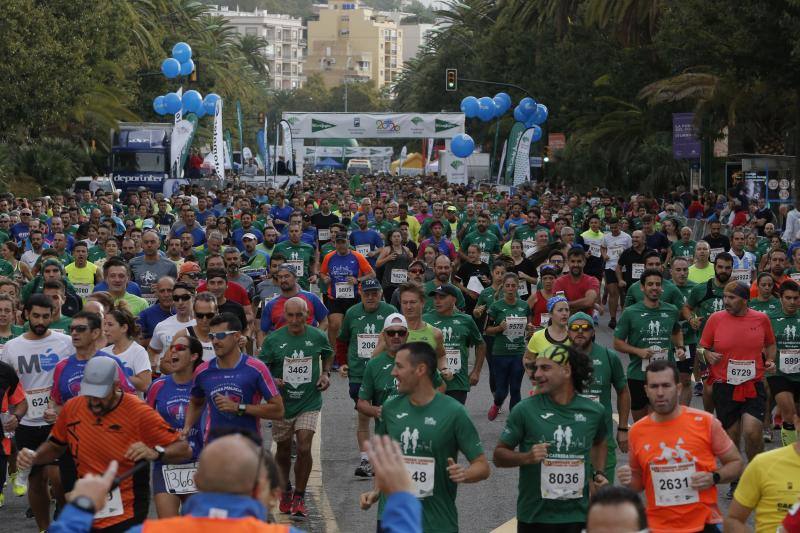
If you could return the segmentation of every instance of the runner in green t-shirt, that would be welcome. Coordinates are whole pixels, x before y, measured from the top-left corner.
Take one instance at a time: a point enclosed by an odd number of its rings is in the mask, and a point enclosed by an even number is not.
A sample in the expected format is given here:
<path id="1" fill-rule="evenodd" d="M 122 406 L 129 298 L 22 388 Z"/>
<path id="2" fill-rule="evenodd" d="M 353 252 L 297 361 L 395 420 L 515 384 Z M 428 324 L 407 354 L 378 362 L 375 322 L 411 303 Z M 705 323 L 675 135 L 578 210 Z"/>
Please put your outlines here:
<path id="1" fill-rule="evenodd" d="M 482 212 L 478 217 L 476 229 L 466 234 L 461 241 L 460 252 L 462 259 L 466 259 L 466 255 L 468 248 L 471 244 L 476 244 L 479 248 L 481 252 L 481 261 L 485 263 L 490 264 L 494 255 L 500 252 L 500 238 L 488 229 L 490 220 L 487 213 Z"/>
<path id="2" fill-rule="evenodd" d="M 768 375 L 767 379 L 769 386 L 784 422 L 781 431 L 781 442 L 783 446 L 787 446 L 797 441 L 797 429 L 792 423 L 796 417 L 795 401 L 800 394 L 800 314 L 797 310 L 800 306 L 800 288 L 797 283 L 788 280 L 783 282 L 780 287 L 781 301 L 781 307 L 769 315 L 777 343 L 776 371 L 774 375 Z"/>
<path id="3" fill-rule="evenodd" d="M 696 356 L 696 350 L 699 339 L 698 332 L 691 327 L 688 318 L 690 314 L 687 307 L 682 314 L 680 323 L 683 334 L 683 341 L 685 345 L 686 358 L 682 361 L 677 361 L 680 382 L 682 386 L 680 397 L 681 405 L 690 405 L 692 396 L 692 376 L 694 373 L 696 384 L 695 392 L 699 397 L 702 393 L 702 382 L 700 376 L 700 369 L 699 360 Z M 689 295 L 696 284 L 688 279 L 688 272 L 690 264 L 689 260 L 683 257 L 677 257 L 672 260 L 671 273 L 672 281 L 683 296 L 687 306 Z"/>
<path id="4" fill-rule="evenodd" d="M 338 335 L 336 349 L 338 353 L 347 348 L 347 365 L 340 370 L 349 377 L 349 396 L 357 403 L 365 369 L 377 345 L 378 339 L 386 317 L 398 311 L 391 305 L 382 300 L 382 288 L 376 280 L 368 280 L 363 283 L 361 289 L 362 301 L 349 308 L 346 312 Z M 359 413 L 356 434 L 361 456 L 359 465 L 354 472 L 357 477 L 371 477 L 372 469 L 367 459 L 365 445 L 370 436 L 368 416 Z"/>
<path id="5" fill-rule="evenodd" d="M 675 285 L 672 281 L 664 279 L 662 286 L 661 302 L 672 304 L 682 312 L 686 304 L 686 299 L 682 292 Z M 626 295 L 624 304 L 626 307 L 644 300 L 644 296 L 640 279 L 629 286 Z M 645 270 L 657 270 L 663 273 L 663 266 L 660 255 L 656 251 L 652 250 L 644 254 L 644 266 Z"/>
<path id="6" fill-rule="evenodd" d="M 383 427 L 382 431 L 400 444 L 406 465 L 414 483 L 416 496 L 421 500 L 423 511 L 422 531 L 430 533 L 454 533 L 459 531 L 458 515 L 455 501 L 458 484 L 478 482 L 488 478 L 490 470 L 477 430 L 465 408 L 454 399 L 436 391 L 433 382 L 438 363 L 436 352 L 427 343 L 411 343 L 397 352 L 393 373 L 401 395 L 385 403 L 382 408 Z M 374 491 L 361 496 L 361 502 L 371 504 L 380 499 L 379 518 L 386 499 Z M 465 456 L 470 465 L 466 466 L 458 463 L 459 453 Z"/>
<path id="7" fill-rule="evenodd" d="M 10 295 L 0 294 L 0 348 L 5 345 L 8 341 L 21 335 L 25 332 L 24 328 L 14 324 L 15 318 L 15 304 L 14 300 Z"/>
<path id="8" fill-rule="evenodd" d="M 691 327 L 701 336 L 706 319 L 713 313 L 724 309 L 723 297 L 724 287 L 730 280 L 733 262 L 729 253 L 723 252 L 717 256 L 716 260 L 713 264 L 714 270 L 714 277 L 706 282 L 697 284 L 690 292 L 687 303 L 692 314 L 689 320 Z"/>
<path id="9" fill-rule="evenodd" d="M 748 301 L 748 307 L 752 309 L 769 315 L 780 310 L 781 306 L 780 300 L 774 296 L 775 280 L 769 272 L 760 272 L 757 277 L 755 284 L 758 293 Z"/>
<path id="10" fill-rule="evenodd" d="M 470 387 L 478 383 L 485 356 L 486 346 L 474 320 L 469 316 L 456 310 L 456 299 L 459 292 L 453 285 L 444 285 L 434 289 L 434 311 L 423 315 L 423 320 L 442 331 L 447 361 L 447 366 L 454 377 L 447 384 L 446 394 L 465 404 Z M 475 362 L 472 372 L 468 372 L 469 346 L 475 346 Z"/>
<path id="11" fill-rule="evenodd" d="M 673 259 L 680 257 L 686 258 L 690 260 L 695 256 L 696 241 L 691 239 L 692 232 L 689 227 L 683 227 L 680 231 L 680 239 L 672 244 L 668 250 L 667 255 L 667 264 L 670 265 Z"/>
<path id="12" fill-rule="evenodd" d="M 289 227 L 288 233 L 289 239 L 275 245 L 274 253 L 281 253 L 286 259 L 286 264 L 296 270 L 299 285 L 305 290 L 309 290 L 310 283 L 316 283 L 317 277 L 318 261 L 316 257 L 316 251 L 313 246 L 300 241 L 302 234 L 302 226 L 294 224 Z"/>
<path id="13" fill-rule="evenodd" d="M 594 489 L 609 482 L 604 473 L 607 450 L 607 427 L 605 410 L 602 405 L 580 395 L 591 376 L 592 364 L 587 355 L 562 345 L 554 345 L 540 354 L 532 366 L 539 393 L 524 399 L 512 409 L 493 455 L 495 464 L 499 468 L 519 468 L 517 515 L 518 531 L 580 531 L 586 521 L 589 501 L 590 483 Z"/>
<path id="14" fill-rule="evenodd" d="M 629 354 L 630 360 L 627 371 L 628 384 L 631 396 L 631 406 L 634 422 L 647 415 L 649 402 L 644 389 L 644 371 L 648 364 L 655 360 L 684 360 L 685 354 L 683 336 L 679 322 L 679 310 L 673 305 L 661 301 L 663 274 L 657 270 L 645 270 L 640 279 L 644 286 L 644 300 L 625 308 L 614 333 L 614 347 L 616 351 Z"/>

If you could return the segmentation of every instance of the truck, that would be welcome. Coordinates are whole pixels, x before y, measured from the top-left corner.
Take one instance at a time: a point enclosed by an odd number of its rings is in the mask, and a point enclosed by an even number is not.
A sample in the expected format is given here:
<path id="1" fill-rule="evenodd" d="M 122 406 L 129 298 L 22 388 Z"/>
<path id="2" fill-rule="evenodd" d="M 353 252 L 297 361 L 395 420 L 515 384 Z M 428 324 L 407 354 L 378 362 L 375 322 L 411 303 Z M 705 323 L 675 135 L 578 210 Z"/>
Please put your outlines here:
<path id="1" fill-rule="evenodd" d="M 138 123 L 120 122 L 117 129 L 111 131 L 111 152 L 110 175 L 116 187 L 124 193 L 143 186 L 156 193 L 163 192 L 166 182 L 170 177 L 170 150 L 173 127 L 172 123 Z"/>

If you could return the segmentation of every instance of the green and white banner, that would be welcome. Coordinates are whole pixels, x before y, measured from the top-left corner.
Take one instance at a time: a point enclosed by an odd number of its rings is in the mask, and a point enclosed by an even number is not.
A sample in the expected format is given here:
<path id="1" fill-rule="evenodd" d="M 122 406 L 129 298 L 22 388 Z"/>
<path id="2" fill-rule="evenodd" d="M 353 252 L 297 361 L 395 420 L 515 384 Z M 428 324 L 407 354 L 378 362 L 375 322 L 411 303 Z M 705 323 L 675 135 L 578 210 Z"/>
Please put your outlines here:
<path id="1" fill-rule="evenodd" d="M 388 138 L 392 139 L 409 138 L 440 138 L 449 139 L 464 131 L 465 118 L 464 113 L 308 113 L 286 112 L 281 116 L 290 124 L 293 137 L 299 139 L 344 138 Z"/>
<path id="2" fill-rule="evenodd" d="M 516 122 L 512 128 L 507 141 L 508 151 L 507 157 L 506 159 L 505 178 L 504 182 L 508 182 L 513 177 L 516 161 L 516 153 L 520 138 L 526 129 L 524 123 L 520 122 Z"/>
<path id="3" fill-rule="evenodd" d="M 372 157 L 377 158 L 393 156 L 393 149 L 390 147 L 338 147 L 316 146 L 304 146 L 304 153 L 307 158 L 320 157 L 343 158 L 368 158 Z"/>
<path id="4" fill-rule="evenodd" d="M 171 163 L 171 177 L 175 179 L 179 179 L 183 177 L 183 170 L 196 129 L 198 121 L 197 116 L 193 113 L 188 114 L 174 126 L 171 139 L 170 151 Z"/>
<path id="5" fill-rule="evenodd" d="M 517 186 L 530 180 L 530 151 L 533 133 L 533 128 L 527 128 L 520 137 L 515 152 L 515 161 L 513 179 L 513 185 Z"/>

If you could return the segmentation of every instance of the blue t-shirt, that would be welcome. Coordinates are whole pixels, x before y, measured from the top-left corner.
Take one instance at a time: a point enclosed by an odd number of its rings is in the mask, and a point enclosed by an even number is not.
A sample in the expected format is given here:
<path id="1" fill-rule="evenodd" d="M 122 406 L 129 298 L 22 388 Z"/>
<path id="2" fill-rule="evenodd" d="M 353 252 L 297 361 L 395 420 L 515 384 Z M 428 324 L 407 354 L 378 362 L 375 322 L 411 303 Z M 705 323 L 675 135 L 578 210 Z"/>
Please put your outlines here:
<path id="1" fill-rule="evenodd" d="M 203 363 L 196 369 L 191 390 L 191 397 L 205 399 L 207 419 L 203 426 L 203 442 L 207 444 L 210 431 L 223 427 L 233 427 L 249 431 L 256 435 L 260 434 L 259 419 L 247 414 L 240 416 L 236 413 L 223 413 L 217 409 L 213 397 L 219 394 L 225 395 L 238 404 L 258 404 L 280 394 L 266 365 L 254 357 L 242 354 L 236 367 L 228 369 L 219 369 L 217 358 Z"/>
<path id="2" fill-rule="evenodd" d="M 169 425 L 179 431 L 183 429 L 191 391 L 192 381 L 182 384 L 176 383 L 171 375 L 157 379 L 152 382 L 147 392 L 147 403 L 160 414 Z M 192 450 L 192 458 L 189 462 L 195 461 L 202 448 L 201 422 L 199 419 L 197 424 L 192 428 L 187 440 Z"/>
<path id="3" fill-rule="evenodd" d="M 367 254 L 362 252 L 358 247 L 369 245 L 369 253 L 384 246 L 384 242 L 378 231 L 368 229 L 366 230 L 355 230 L 351 232 L 350 238 L 350 242 L 352 246 L 366 257 Z M 367 259 L 374 269 L 376 263 L 377 257 L 368 257 Z"/>
<path id="4" fill-rule="evenodd" d="M 20 242 L 28 238 L 30 231 L 30 229 L 28 225 L 21 222 L 15 224 L 10 228 L 11 232 L 11 236 L 15 242 Z"/>
<path id="5" fill-rule="evenodd" d="M 260 327 L 263 332 L 268 333 L 281 327 L 286 324 L 284 312 L 284 307 L 288 298 L 280 295 L 266 303 L 262 312 Z M 329 313 L 327 308 L 319 297 L 309 291 L 299 290 L 297 296 L 305 300 L 309 310 L 307 323 L 316 327 L 319 323 L 327 317 Z"/>
<path id="6" fill-rule="evenodd" d="M 158 323 L 175 314 L 172 310 L 168 311 L 164 311 L 157 301 L 156 303 L 143 310 L 139 315 L 137 321 L 141 329 L 141 339 L 148 339 L 152 337 L 155 328 Z"/>
<path id="7" fill-rule="evenodd" d="M 57 405 L 63 405 L 70 399 L 80 395 L 80 387 L 86 365 L 89 360 L 79 360 L 75 353 L 69 357 L 60 361 L 55 367 L 53 377 L 53 387 L 51 391 L 51 397 Z M 124 392 L 135 393 L 135 389 L 128 379 L 124 371 L 124 364 L 118 357 L 99 350 L 93 357 L 108 357 L 114 360 L 118 366 L 118 374 L 119 382 Z"/>
<path id="8" fill-rule="evenodd" d="M 336 252 L 332 252 L 328 260 L 327 265 L 328 274 L 331 278 L 331 282 L 328 288 L 328 295 L 331 297 L 335 296 L 335 287 L 336 283 L 346 283 L 351 276 L 357 278 L 367 273 L 361 271 L 358 259 L 353 251 L 343 256 Z M 355 285 L 354 292 L 355 296 L 358 297 L 358 285 Z"/>
<path id="9" fill-rule="evenodd" d="M 272 206 L 270 213 L 271 216 L 274 220 L 274 224 L 277 230 L 281 230 L 285 225 L 285 224 L 277 222 L 277 220 L 287 221 L 288 222 L 291 215 L 294 211 L 294 209 L 291 205 L 287 203 L 284 207 L 279 207 L 277 204 Z"/>
<path id="10" fill-rule="evenodd" d="M 190 232 L 193 238 L 194 246 L 198 246 L 203 245 L 206 241 L 206 237 L 205 232 L 202 227 L 194 227 Z M 174 232 L 175 237 L 180 237 L 187 230 L 186 225 L 182 224 L 176 228 Z"/>
<path id="11" fill-rule="evenodd" d="M 232 235 L 234 242 L 235 246 L 241 251 L 245 250 L 244 249 L 242 238 L 245 233 L 252 233 L 256 237 L 258 244 L 264 241 L 263 233 L 256 228 L 252 226 L 247 230 L 240 228 L 234 230 Z"/>
<path id="12" fill-rule="evenodd" d="M 137 296 L 141 296 L 141 290 L 137 282 L 129 281 L 126 287 L 126 292 Z M 93 292 L 108 291 L 108 285 L 105 280 L 94 286 Z"/>

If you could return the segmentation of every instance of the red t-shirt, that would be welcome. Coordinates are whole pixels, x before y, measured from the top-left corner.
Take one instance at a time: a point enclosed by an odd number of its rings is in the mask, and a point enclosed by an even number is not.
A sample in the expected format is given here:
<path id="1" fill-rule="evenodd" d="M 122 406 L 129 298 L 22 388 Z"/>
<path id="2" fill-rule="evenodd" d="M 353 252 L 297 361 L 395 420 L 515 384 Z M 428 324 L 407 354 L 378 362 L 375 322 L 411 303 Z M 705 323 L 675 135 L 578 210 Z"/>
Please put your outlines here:
<path id="1" fill-rule="evenodd" d="M 714 313 L 708 318 L 701 337 L 700 344 L 724 356 L 715 364 L 710 366 L 710 382 L 728 383 L 728 360 L 749 361 L 755 361 L 756 372 L 755 381 L 761 381 L 764 371 L 763 350 L 776 342 L 770 320 L 765 314 L 749 308 L 744 316 L 735 316 L 725 311 L 719 311 Z"/>
<path id="2" fill-rule="evenodd" d="M 584 298 L 586 294 L 589 290 L 594 290 L 599 296 L 599 282 L 596 278 L 583 273 L 576 284 L 570 274 L 565 274 L 556 279 L 553 289 L 553 293 L 563 292 L 569 302 L 572 302 Z M 584 308 L 572 310 L 572 312 L 583 311 L 592 314 L 593 306 L 590 305 Z"/>
<path id="3" fill-rule="evenodd" d="M 247 292 L 242 286 L 235 282 L 228 281 L 225 293 L 225 299 L 235 302 L 243 306 L 248 306 L 252 304 L 247 294 Z M 197 292 L 206 292 L 207 290 L 206 281 L 202 281 L 198 283 Z"/>

